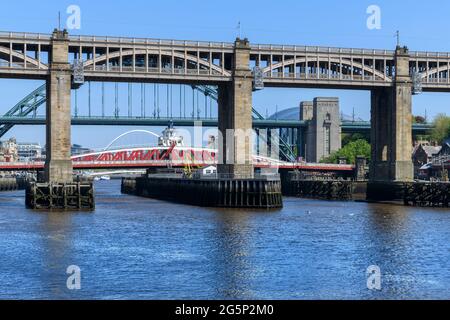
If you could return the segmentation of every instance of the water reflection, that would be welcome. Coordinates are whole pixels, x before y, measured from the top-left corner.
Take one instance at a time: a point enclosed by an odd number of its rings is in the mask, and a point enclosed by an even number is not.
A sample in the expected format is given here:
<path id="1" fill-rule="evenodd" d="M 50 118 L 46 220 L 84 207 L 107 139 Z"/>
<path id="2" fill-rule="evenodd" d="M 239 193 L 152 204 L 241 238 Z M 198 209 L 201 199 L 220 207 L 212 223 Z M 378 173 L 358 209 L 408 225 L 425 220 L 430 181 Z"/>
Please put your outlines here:
<path id="1" fill-rule="evenodd" d="M 73 213 L 55 212 L 50 213 L 35 213 L 44 215 L 45 219 L 38 227 L 41 235 L 41 241 L 40 245 L 43 251 L 42 261 L 43 263 L 43 273 L 41 277 L 42 286 L 48 288 L 51 297 L 57 299 L 63 299 L 68 297 L 69 292 L 66 286 L 66 270 L 69 265 L 75 264 L 75 258 L 73 255 L 75 249 L 73 245 L 73 230 L 75 230 L 73 223 Z"/>
<path id="2" fill-rule="evenodd" d="M 444 248 L 435 247 L 433 240 L 434 236 L 442 237 L 436 230 L 431 228 L 433 223 L 423 230 L 423 226 L 430 223 L 427 219 L 433 220 L 440 213 L 440 209 L 416 208 L 394 205 L 370 204 L 368 208 L 366 241 L 370 240 L 367 252 L 367 259 L 380 267 L 382 272 L 382 293 L 378 295 L 388 299 L 405 298 L 415 298 L 424 294 L 423 289 L 443 275 L 432 276 L 427 272 L 426 257 L 434 250 L 433 256 L 439 256 Z M 448 274 L 448 270 L 443 273 Z"/>
<path id="3" fill-rule="evenodd" d="M 252 268 L 249 259 L 249 252 L 251 249 L 251 245 L 248 232 L 249 224 L 249 220 L 248 215 L 242 212 L 217 211 L 217 216 L 214 220 L 214 227 L 211 231 L 210 235 L 211 247 L 211 254 L 208 258 L 213 262 L 214 278 L 214 289 L 221 298 L 226 299 L 241 299 L 250 298 L 250 293 L 248 290 L 251 279 L 251 273 L 249 272 Z"/>
<path id="4" fill-rule="evenodd" d="M 33 299 L 109 298 L 124 299 L 379 299 L 425 298 L 450 299 L 450 231 L 450 213 L 445 210 L 359 203 L 328 202 L 288 198 L 283 209 L 275 212 L 200 208 L 129 196 L 120 194 L 120 181 L 111 181 L 97 186 L 97 207 L 94 213 L 36 213 L 23 209 L 23 192 L 0 193 L 0 298 Z M 77 293 L 66 290 L 66 268 L 72 263 L 82 268 L 82 290 Z M 382 290 L 376 293 L 367 289 L 365 270 L 372 264 L 380 265 L 382 272 Z"/>

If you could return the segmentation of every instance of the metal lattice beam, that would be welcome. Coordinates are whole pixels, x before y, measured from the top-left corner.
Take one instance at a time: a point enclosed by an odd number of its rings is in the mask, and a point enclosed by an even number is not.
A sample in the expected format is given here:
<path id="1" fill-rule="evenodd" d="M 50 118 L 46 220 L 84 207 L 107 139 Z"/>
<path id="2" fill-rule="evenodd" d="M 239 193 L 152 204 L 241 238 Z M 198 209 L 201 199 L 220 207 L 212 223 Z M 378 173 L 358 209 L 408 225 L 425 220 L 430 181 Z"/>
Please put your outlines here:
<path id="1" fill-rule="evenodd" d="M 37 110 L 40 106 L 46 102 L 46 85 L 44 84 L 29 94 L 19 102 L 10 110 L 3 117 L 10 118 L 20 118 L 25 117 L 31 114 L 36 115 Z M 0 127 L 0 138 L 4 136 L 9 130 L 11 130 L 14 124 L 2 124 Z"/>
<path id="2" fill-rule="evenodd" d="M 33 113 L 35 115 L 39 107 L 46 102 L 46 85 L 44 84 L 25 97 L 3 116 L 6 118 L 24 118 Z M 277 133 L 275 136 L 272 136 L 272 140 L 279 140 L 281 154 L 287 161 L 295 161 L 296 157 L 288 143 L 283 140 Z M 216 101 L 218 100 L 218 92 L 214 87 L 203 85 L 199 86 L 193 86 L 194 89 L 210 97 Z M 13 128 L 14 124 L 12 123 L 8 123 L 0 125 L 0 138 L 4 136 L 7 132 Z M 265 120 L 265 118 L 256 110 L 252 107 L 253 119 L 256 120 Z"/>

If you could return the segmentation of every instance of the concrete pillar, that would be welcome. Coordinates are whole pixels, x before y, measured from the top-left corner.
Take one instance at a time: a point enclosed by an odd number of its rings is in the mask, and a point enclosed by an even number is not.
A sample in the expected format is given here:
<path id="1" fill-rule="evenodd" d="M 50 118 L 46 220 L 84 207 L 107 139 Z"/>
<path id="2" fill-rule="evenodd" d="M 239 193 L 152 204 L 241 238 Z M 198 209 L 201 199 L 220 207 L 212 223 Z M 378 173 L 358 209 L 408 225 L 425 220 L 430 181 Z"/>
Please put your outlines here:
<path id="1" fill-rule="evenodd" d="M 409 72 L 409 56 L 407 48 L 397 47 L 395 56 L 396 70 L 393 86 L 392 88 L 374 89 L 371 93 L 371 108 L 372 126 L 371 130 L 372 152 L 372 159 L 370 171 L 370 179 L 374 181 L 409 181 L 413 180 L 412 146 L 412 114 L 411 110 L 412 100 L 412 83 Z"/>
<path id="2" fill-rule="evenodd" d="M 71 67 L 68 61 L 68 52 L 69 44 L 67 31 L 62 31 L 54 30 L 51 40 L 50 71 L 46 84 L 47 85 L 46 92 L 47 97 L 46 114 L 46 153 L 45 176 L 46 182 L 53 182 L 66 183 L 73 182 L 72 174 L 73 170 L 71 158 Z"/>
<path id="3" fill-rule="evenodd" d="M 253 178 L 254 174 L 253 161 L 252 156 L 253 152 L 252 129 L 252 102 L 253 80 L 251 70 L 249 66 L 250 54 L 250 46 L 247 39 L 242 40 L 238 38 L 235 43 L 233 66 L 233 78 L 232 82 L 219 85 L 219 112 L 218 116 L 219 128 L 222 135 L 219 144 L 219 152 L 222 163 L 218 167 L 219 174 L 227 174 L 232 177 L 241 178 Z"/>

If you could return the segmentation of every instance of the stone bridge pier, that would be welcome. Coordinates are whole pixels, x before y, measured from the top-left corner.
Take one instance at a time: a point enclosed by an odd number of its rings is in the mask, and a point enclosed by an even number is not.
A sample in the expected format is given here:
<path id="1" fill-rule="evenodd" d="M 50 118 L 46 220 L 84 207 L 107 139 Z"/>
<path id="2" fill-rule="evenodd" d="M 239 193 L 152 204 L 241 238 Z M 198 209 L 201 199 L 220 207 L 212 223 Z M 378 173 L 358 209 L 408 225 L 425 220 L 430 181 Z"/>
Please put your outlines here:
<path id="1" fill-rule="evenodd" d="M 65 31 L 54 31 L 51 41 L 51 52 L 48 78 L 46 82 L 46 94 L 47 98 L 46 109 L 46 154 L 45 177 L 46 182 L 69 183 L 73 181 L 73 170 L 71 158 L 71 78 L 72 74 L 68 54 L 69 44 L 68 33 Z"/>
<path id="2" fill-rule="evenodd" d="M 371 90 L 371 129 L 372 159 L 370 167 L 370 180 L 368 188 L 368 200 L 389 200 L 394 198 L 402 183 L 413 180 L 412 145 L 412 82 L 409 71 L 409 53 L 406 47 L 397 47 L 395 54 L 395 75 L 392 87 L 375 89 Z"/>
<path id="3" fill-rule="evenodd" d="M 219 85 L 218 116 L 218 127 L 222 136 L 219 140 L 219 147 L 220 163 L 218 169 L 219 174 L 225 174 L 231 177 L 250 179 L 254 177 L 254 171 L 252 159 L 253 148 L 252 143 L 252 102 L 253 80 L 252 72 L 249 66 L 250 58 L 250 45 L 248 40 L 237 39 L 235 43 L 233 63 L 233 78 L 230 83 Z"/>
<path id="4" fill-rule="evenodd" d="M 44 173 L 44 181 L 29 184 L 26 189 L 26 206 L 33 209 L 68 209 L 73 210 L 86 209 L 91 210 L 95 207 L 92 183 L 73 182 L 73 167 L 71 157 L 71 98 L 72 70 L 69 60 L 69 37 L 67 31 L 55 30 L 52 35 L 50 43 L 49 66 L 49 73 L 46 80 L 46 159 Z"/>

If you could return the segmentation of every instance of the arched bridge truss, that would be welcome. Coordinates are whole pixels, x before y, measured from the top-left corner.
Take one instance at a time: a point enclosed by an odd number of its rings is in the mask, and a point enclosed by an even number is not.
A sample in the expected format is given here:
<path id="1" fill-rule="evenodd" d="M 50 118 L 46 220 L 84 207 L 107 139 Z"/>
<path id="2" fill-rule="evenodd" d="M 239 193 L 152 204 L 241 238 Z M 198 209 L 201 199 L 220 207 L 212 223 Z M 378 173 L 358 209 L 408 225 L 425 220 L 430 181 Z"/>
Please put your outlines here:
<path id="1" fill-rule="evenodd" d="M 82 61 L 86 81 L 117 81 L 156 82 L 198 84 L 215 84 L 231 81 L 234 50 L 234 43 L 214 42 L 166 40 L 89 36 L 69 36 L 70 63 Z M 250 54 L 250 67 L 259 66 L 263 70 L 265 86 L 320 87 L 366 89 L 383 86 L 391 86 L 395 75 L 394 50 L 388 50 L 276 45 L 251 45 Z M 0 32 L 0 77 L 37 78 L 45 78 L 48 73 L 48 59 L 51 43 L 51 36 L 43 34 Z M 421 74 L 424 90 L 450 91 L 450 53 L 426 52 L 409 52 L 410 70 L 411 75 L 416 72 Z"/>

